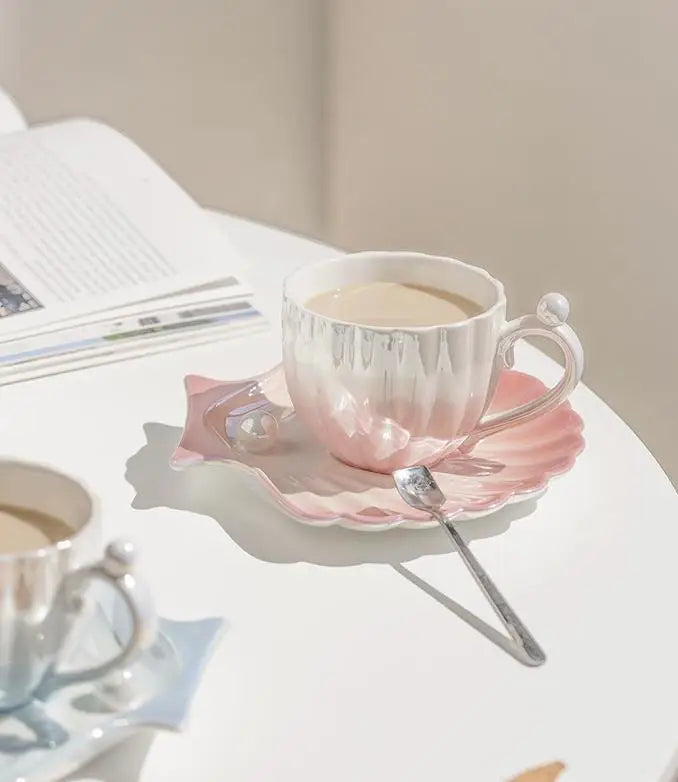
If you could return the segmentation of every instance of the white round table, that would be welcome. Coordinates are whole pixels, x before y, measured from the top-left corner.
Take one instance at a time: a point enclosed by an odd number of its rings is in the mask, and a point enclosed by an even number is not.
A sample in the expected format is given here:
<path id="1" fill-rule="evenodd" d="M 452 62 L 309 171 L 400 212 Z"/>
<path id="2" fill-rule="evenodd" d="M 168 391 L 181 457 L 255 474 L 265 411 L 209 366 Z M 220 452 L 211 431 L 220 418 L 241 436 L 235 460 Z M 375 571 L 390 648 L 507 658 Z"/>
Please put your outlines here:
<path id="1" fill-rule="evenodd" d="M 578 387 L 571 401 L 585 419 L 587 447 L 570 474 L 558 479 L 536 505 L 518 506 L 461 526 L 474 550 L 546 650 L 549 660 L 542 669 L 525 668 L 488 638 L 477 618 L 498 626 L 487 604 L 441 531 L 366 533 L 304 527 L 280 514 L 254 483 L 221 464 L 176 474 L 166 466 L 185 417 L 183 378 L 187 372 L 233 379 L 264 370 L 279 359 L 277 310 L 282 276 L 298 264 L 329 255 L 327 247 L 234 218 L 217 217 L 251 266 L 251 278 L 273 323 L 273 332 L 0 389 L 0 426 L 4 454 L 51 463 L 84 478 L 101 495 L 106 536 L 131 535 L 138 543 L 160 613 L 177 619 L 225 615 L 231 624 L 209 665 L 184 734 L 131 739 L 72 777 L 117 782 L 344 782 L 351 781 L 502 782 L 529 767 L 561 759 L 568 767 L 562 782 L 669 782 L 678 743 L 678 565 L 678 497 L 665 475 L 632 431 L 586 387 Z M 517 364 L 552 383 L 560 370 L 541 353 L 524 344 L 517 354 Z"/>

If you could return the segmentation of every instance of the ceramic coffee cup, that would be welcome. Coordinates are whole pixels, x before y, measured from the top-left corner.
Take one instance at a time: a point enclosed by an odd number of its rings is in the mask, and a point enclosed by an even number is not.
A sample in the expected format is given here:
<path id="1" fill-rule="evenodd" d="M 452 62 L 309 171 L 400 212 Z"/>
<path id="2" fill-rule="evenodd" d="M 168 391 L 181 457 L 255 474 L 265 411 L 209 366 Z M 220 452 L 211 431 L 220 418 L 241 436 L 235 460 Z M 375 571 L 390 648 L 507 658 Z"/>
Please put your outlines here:
<path id="1" fill-rule="evenodd" d="M 432 465 L 457 448 L 468 451 L 482 438 L 541 415 L 563 402 L 581 378 L 584 363 L 582 346 L 574 331 L 566 323 L 570 306 L 563 295 L 552 293 L 543 296 L 534 313 L 506 322 L 506 299 L 503 285 L 483 269 L 449 258 L 402 252 L 364 252 L 341 257 L 301 268 L 285 280 L 282 319 L 284 368 L 288 390 L 297 414 L 334 456 L 352 466 L 383 473 L 414 464 Z M 481 313 L 457 322 L 417 327 L 376 327 L 338 320 L 310 311 L 305 304 L 315 295 L 344 286 L 386 281 L 433 287 L 463 296 L 480 305 Z M 564 373 L 559 383 L 539 398 L 495 415 L 485 416 L 501 369 L 513 366 L 513 345 L 519 338 L 541 335 L 558 344 L 564 355 Z"/>
<path id="2" fill-rule="evenodd" d="M 71 682 L 95 679 L 129 663 L 139 653 L 153 642 L 156 632 L 156 617 L 146 589 L 135 573 L 133 549 L 129 543 L 117 542 L 109 544 L 101 561 L 92 563 L 101 548 L 98 504 L 96 498 L 74 479 L 43 466 L 20 461 L 0 461 L 0 502 L 2 506 L 47 514 L 66 523 L 72 532 L 66 539 L 32 550 L 0 554 L 0 711 L 22 705 L 34 695 L 41 695 Z M 123 598 L 131 618 L 131 633 L 128 643 L 115 658 L 88 669 L 59 671 L 60 656 L 68 644 L 85 640 L 87 629 L 87 604 L 82 591 L 92 581 L 104 581 Z"/>

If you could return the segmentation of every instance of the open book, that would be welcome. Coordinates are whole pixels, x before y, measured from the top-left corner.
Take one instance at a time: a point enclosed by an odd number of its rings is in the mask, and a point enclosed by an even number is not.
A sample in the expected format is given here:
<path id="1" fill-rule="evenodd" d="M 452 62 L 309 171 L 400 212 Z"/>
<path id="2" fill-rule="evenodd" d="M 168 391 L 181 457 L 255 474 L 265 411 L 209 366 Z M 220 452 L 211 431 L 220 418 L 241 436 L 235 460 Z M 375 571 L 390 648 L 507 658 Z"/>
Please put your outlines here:
<path id="1" fill-rule="evenodd" d="M 89 365 L 222 338 L 265 327 L 265 320 L 247 300 L 251 292 L 240 279 L 242 264 L 233 247 L 200 207 L 130 140 L 102 124 L 87 120 L 73 120 L 0 134 L 0 384 Z"/>

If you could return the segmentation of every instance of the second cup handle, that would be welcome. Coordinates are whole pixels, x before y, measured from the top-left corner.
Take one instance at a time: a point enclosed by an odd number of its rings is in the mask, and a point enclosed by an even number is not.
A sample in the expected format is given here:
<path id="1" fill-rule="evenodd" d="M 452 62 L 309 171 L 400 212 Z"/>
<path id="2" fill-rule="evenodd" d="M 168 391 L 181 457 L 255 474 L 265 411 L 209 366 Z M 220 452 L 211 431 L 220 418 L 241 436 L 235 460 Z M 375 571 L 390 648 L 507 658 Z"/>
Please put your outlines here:
<path id="1" fill-rule="evenodd" d="M 91 581 L 102 581 L 110 584 L 124 600 L 131 617 L 131 635 L 125 647 L 111 659 L 94 666 L 77 670 L 60 672 L 58 658 L 48 671 L 39 690 L 40 697 L 71 683 L 97 679 L 116 669 L 123 667 L 140 653 L 151 646 L 157 635 L 157 617 L 146 585 L 135 573 L 136 554 L 131 543 L 124 541 L 114 541 L 107 546 L 102 561 L 70 572 L 63 578 L 53 609 L 58 612 L 78 612 L 82 604 L 83 588 Z"/>
<path id="2" fill-rule="evenodd" d="M 474 430 L 459 448 L 463 452 L 468 452 L 482 439 L 505 429 L 537 417 L 557 407 L 568 397 L 581 378 L 584 366 L 584 355 L 581 343 L 575 332 L 566 322 L 569 312 L 569 303 L 562 294 L 550 293 L 543 296 L 538 305 L 536 314 L 523 316 L 506 324 L 498 345 L 494 371 L 496 380 L 500 371 L 513 366 L 513 347 L 516 341 L 522 338 L 533 336 L 545 337 L 556 343 L 562 350 L 565 360 L 564 374 L 558 384 L 536 399 L 509 410 L 484 416 Z"/>

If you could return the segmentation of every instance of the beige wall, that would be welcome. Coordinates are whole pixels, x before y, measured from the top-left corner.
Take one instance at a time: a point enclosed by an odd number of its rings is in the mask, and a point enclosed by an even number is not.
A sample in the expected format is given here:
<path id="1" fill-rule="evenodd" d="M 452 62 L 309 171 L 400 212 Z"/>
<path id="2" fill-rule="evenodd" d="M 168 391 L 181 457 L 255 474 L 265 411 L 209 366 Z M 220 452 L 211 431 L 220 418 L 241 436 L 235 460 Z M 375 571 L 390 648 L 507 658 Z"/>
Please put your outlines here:
<path id="1" fill-rule="evenodd" d="M 587 350 L 587 381 L 631 423 L 678 481 L 678 345 L 676 321 L 678 284 L 678 48 L 678 7 L 675 3 L 604 0 L 594 3 L 529 0 L 334 0 L 330 25 L 333 108 L 329 146 L 331 238 L 349 247 L 409 247 L 450 254 L 485 266 L 506 281 L 514 314 L 532 309 L 541 293 L 556 288 L 572 298 L 572 317 Z"/>
<path id="2" fill-rule="evenodd" d="M 0 0 L 0 84 L 13 93 L 31 122 L 78 114 L 96 117 L 112 123 L 138 141 L 200 201 L 301 231 L 316 232 L 320 215 L 321 154 L 320 133 L 323 63 L 323 4 L 321 0 L 61 0 Z"/>

